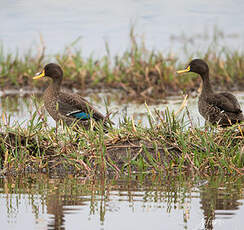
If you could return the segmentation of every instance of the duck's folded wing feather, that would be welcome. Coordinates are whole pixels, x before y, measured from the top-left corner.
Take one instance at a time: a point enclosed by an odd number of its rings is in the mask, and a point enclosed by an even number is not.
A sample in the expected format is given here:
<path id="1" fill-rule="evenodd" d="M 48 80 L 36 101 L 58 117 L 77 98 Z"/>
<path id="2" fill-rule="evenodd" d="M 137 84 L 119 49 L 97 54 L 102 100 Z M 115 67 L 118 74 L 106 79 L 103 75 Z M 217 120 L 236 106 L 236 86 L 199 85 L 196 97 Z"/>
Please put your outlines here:
<path id="1" fill-rule="evenodd" d="M 106 118 L 99 112 L 86 100 L 79 95 L 75 94 L 71 94 L 62 92 L 60 92 L 58 99 L 58 103 L 59 111 L 63 114 L 67 114 L 72 115 L 77 118 L 79 118 L 78 116 L 80 115 L 84 117 L 85 117 L 85 114 L 87 114 L 87 119 L 91 118 L 89 114 L 92 114 L 92 117 L 96 120 L 102 120 Z"/>
<path id="2" fill-rule="evenodd" d="M 207 98 L 208 103 L 219 108 L 220 109 L 226 112 L 236 113 L 240 113 L 241 111 L 240 105 L 239 104 L 235 96 L 229 93 L 218 93 L 220 94 L 215 94 Z"/>

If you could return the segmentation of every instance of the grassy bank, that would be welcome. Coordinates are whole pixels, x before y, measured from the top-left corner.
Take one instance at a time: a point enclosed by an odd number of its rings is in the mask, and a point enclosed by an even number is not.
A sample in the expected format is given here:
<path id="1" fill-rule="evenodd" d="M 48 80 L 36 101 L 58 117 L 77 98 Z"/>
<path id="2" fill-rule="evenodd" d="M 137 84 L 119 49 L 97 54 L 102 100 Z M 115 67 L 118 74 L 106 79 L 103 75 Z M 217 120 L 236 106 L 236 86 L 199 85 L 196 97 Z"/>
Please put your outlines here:
<path id="1" fill-rule="evenodd" d="M 130 37 L 130 47 L 120 56 L 111 57 L 108 50 L 107 55 L 99 59 L 89 58 L 84 58 L 80 49 L 67 49 L 62 53 L 50 58 L 62 66 L 64 70 L 64 79 L 63 86 L 69 88 L 76 88 L 83 91 L 89 88 L 118 88 L 123 90 L 127 93 L 128 98 L 146 100 L 150 102 L 166 96 L 178 94 L 182 91 L 190 91 L 199 87 L 201 79 L 192 73 L 182 77 L 176 76 L 176 70 L 180 69 L 186 65 L 192 57 L 204 58 L 209 64 L 211 75 L 211 80 L 217 90 L 243 90 L 244 84 L 244 53 L 237 50 L 230 50 L 226 48 L 219 48 L 214 42 L 210 44 L 206 52 L 198 53 L 185 54 L 183 48 L 177 55 L 169 54 L 165 54 L 153 51 L 147 50 L 143 42 L 138 42 L 132 30 Z M 33 75 L 42 69 L 44 65 L 51 61 L 45 56 L 45 48 L 42 48 L 38 55 L 32 55 L 31 52 L 21 57 L 17 54 L 5 53 L 3 47 L 0 50 L 0 89 L 21 88 L 37 88 L 43 90 L 46 86 L 48 82 L 40 81 L 37 82 L 32 80 Z M 180 61 L 179 58 L 184 53 L 187 57 L 184 61 Z"/>
<path id="2" fill-rule="evenodd" d="M 18 126 L 10 127 L 7 121 L 1 125 L 0 143 L 0 156 L 1 174 L 37 173 L 38 172 L 64 174 L 69 173 L 73 174 L 96 175 L 102 174 L 105 175 L 112 173 L 119 174 L 132 174 L 135 172 L 146 174 L 160 173 L 170 175 L 184 174 L 189 175 L 235 175 L 244 173 L 244 138 L 243 134 L 238 127 L 232 127 L 227 129 L 221 130 L 213 128 L 205 130 L 191 126 L 188 130 L 185 129 L 185 124 L 172 114 L 165 111 L 164 113 L 158 112 L 154 115 L 149 114 L 148 117 L 150 124 L 150 128 L 144 128 L 142 124 L 134 124 L 134 121 L 127 118 L 126 117 L 118 129 L 111 129 L 105 134 L 101 127 L 97 126 L 97 131 L 90 130 L 86 131 L 80 129 L 75 131 L 71 128 L 61 125 L 54 128 L 50 128 L 47 123 L 44 115 L 35 113 L 25 129 Z"/>

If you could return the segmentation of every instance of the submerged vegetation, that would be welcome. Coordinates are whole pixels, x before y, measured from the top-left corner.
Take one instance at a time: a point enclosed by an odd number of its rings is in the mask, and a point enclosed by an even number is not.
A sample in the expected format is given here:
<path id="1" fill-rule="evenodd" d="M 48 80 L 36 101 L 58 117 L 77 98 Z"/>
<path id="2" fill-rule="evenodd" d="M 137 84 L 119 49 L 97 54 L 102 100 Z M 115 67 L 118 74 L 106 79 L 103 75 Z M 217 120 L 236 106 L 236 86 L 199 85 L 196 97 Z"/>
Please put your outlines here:
<path id="1" fill-rule="evenodd" d="M 98 60 L 92 57 L 84 58 L 80 49 L 69 47 L 61 54 L 54 55 L 51 60 L 61 65 L 64 70 L 64 79 L 63 86 L 67 88 L 75 88 L 83 91 L 88 88 L 113 88 L 121 89 L 127 93 L 128 98 L 146 100 L 149 102 L 174 94 L 178 94 L 183 90 L 190 91 L 200 86 L 200 79 L 191 74 L 187 77 L 180 77 L 176 75 L 176 70 L 182 68 L 193 57 L 203 58 L 208 64 L 210 69 L 211 81 L 217 90 L 237 89 L 243 89 L 244 85 L 244 53 L 237 50 L 231 50 L 217 46 L 216 35 L 213 41 L 205 52 L 199 53 L 184 54 L 187 58 L 180 62 L 181 53 L 178 57 L 170 53 L 166 54 L 164 53 L 147 50 L 143 41 L 139 42 L 132 29 L 130 35 L 130 47 L 120 56 L 111 57 L 107 44 L 107 54 Z M 46 86 L 47 82 L 35 82 L 31 79 L 35 73 L 42 69 L 44 65 L 51 61 L 45 56 L 45 45 L 37 55 L 32 55 L 31 52 L 23 56 L 16 55 L 9 53 L 5 54 L 3 47 L 0 50 L 0 89 L 6 89 L 13 88 L 18 89 L 20 88 L 31 89 L 35 88 L 43 90 Z"/>
<path id="2" fill-rule="evenodd" d="M 19 126 L 10 127 L 5 118 L 5 124 L 2 124 L 0 138 L 0 156 L 1 174 L 37 173 L 38 172 L 63 174 L 64 173 L 87 175 L 130 174 L 136 173 L 174 175 L 180 174 L 191 175 L 235 175 L 244 173 L 244 151 L 243 147 L 244 139 L 243 132 L 241 128 L 237 126 L 221 130 L 211 127 L 207 127 L 208 131 L 192 126 L 187 129 L 184 128 L 185 124 L 172 113 L 171 115 L 167 110 L 163 112 L 156 111 L 154 116 L 149 111 L 148 118 L 150 124 L 150 128 L 144 128 L 142 124 L 135 124 L 133 119 L 124 118 L 124 122 L 120 124 L 118 129 L 112 128 L 105 134 L 102 128 L 97 123 L 97 131 L 70 128 L 62 124 L 54 128 L 50 128 L 47 123 L 46 118 L 43 114 L 35 112 L 32 119 L 28 123 L 26 129 Z"/>

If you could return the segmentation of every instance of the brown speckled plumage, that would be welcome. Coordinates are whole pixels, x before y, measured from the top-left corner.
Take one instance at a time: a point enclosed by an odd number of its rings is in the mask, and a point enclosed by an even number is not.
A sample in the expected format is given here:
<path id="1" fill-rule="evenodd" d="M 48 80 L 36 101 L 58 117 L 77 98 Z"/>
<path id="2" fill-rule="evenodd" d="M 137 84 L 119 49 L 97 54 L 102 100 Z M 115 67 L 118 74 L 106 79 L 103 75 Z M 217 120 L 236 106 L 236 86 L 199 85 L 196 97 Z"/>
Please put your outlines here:
<path id="1" fill-rule="evenodd" d="M 36 79 L 44 76 L 49 77 L 53 80 L 45 91 L 43 98 L 45 107 L 48 112 L 55 121 L 62 120 L 69 125 L 73 124 L 73 123 L 78 121 L 78 124 L 88 129 L 90 125 L 90 118 L 85 119 L 80 119 L 75 117 L 72 113 L 77 111 L 77 113 L 82 112 L 86 113 L 96 121 L 102 121 L 106 126 L 106 117 L 99 112 L 86 100 L 77 94 L 68 93 L 60 91 L 61 89 L 61 85 L 63 76 L 63 72 L 60 66 L 52 63 L 46 65 L 43 71 L 37 75 Z"/>
<path id="2" fill-rule="evenodd" d="M 203 60 L 199 59 L 195 59 L 191 61 L 186 70 L 176 72 L 180 73 L 189 72 L 193 72 L 197 73 L 201 76 L 203 83 L 202 91 L 198 102 L 198 106 L 200 114 L 205 118 L 205 120 L 213 124 L 218 124 L 223 127 L 228 126 L 244 121 L 244 117 L 240 105 L 235 96 L 228 92 L 219 93 L 215 93 L 212 89 L 209 79 L 209 69 L 207 64 Z"/>

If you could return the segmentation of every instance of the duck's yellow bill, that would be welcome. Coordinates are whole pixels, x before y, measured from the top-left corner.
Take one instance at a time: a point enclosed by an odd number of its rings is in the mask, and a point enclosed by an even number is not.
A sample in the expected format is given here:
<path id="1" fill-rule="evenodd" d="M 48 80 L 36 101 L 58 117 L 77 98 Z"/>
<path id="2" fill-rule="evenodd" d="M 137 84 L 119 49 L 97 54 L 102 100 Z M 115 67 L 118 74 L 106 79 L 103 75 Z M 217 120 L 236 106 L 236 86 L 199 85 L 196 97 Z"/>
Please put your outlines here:
<path id="1" fill-rule="evenodd" d="M 178 74 L 185 73 L 190 71 L 190 67 L 189 65 L 186 69 L 182 70 L 176 71 Z"/>
<path id="2" fill-rule="evenodd" d="M 37 79 L 41 78 L 45 76 L 45 72 L 43 69 L 43 71 L 36 74 L 35 75 L 33 78 L 33 79 Z"/>

